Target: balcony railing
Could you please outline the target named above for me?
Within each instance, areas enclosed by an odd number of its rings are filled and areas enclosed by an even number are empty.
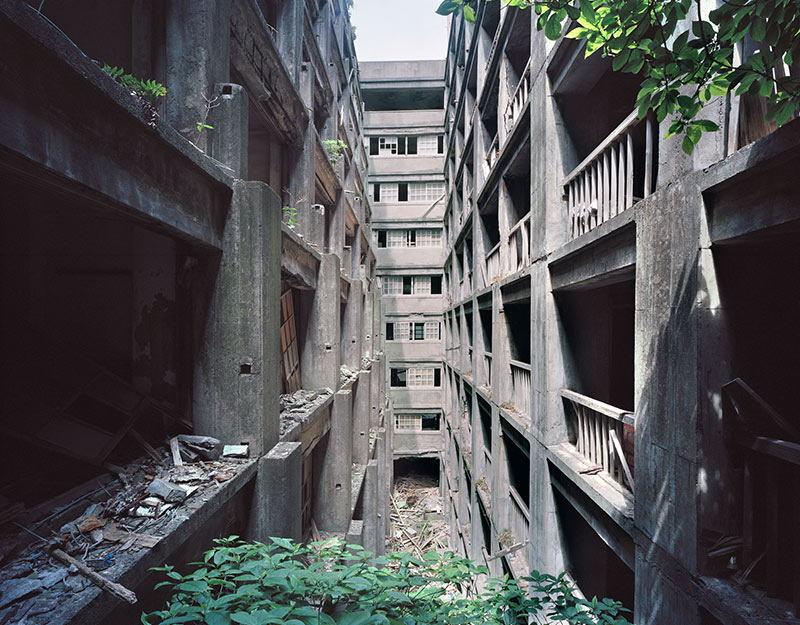
[[[575,428],[575,446],[578,452],[591,463],[600,467],[620,484],[626,484],[633,493],[633,480],[630,467],[633,463],[633,448],[632,437],[634,425],[634,414],[567,389],[561,389],[561,396],[568,401],[572,408]]]
[[[482,354],[481,362],[482,364],[482,379],[484,384],[487,388],[491,388],[492,380],[492,353],[484,351]]]
[[[486,286],[492,284],[495,280],[501,276],[500,247],[500,243],[499,243],[489,251],[486,260]]]
[[[530,212],[514,226],[509,233],[508,240],[508,248],[507,269],[509,273],[519,271],[530,263]]]
[[[653,138],[655,122],[650,117],[640,121],[635,110],[576,168],[565,178],[564,187],[568,205],[569,226],[571,239],[586,233],[632,206],[639,198],[634,195],[636,191],[642,192],[645,198],[652,194],[654,161]],[[643,162],[637,162],[634,146],[634,138],[640,131],[638,127],[644,123],[645,141]]]
[[[523,72],[522,76],[506,109],[506,130],[510,131],[514,126],[525,107],[529,97],[531,85],[531,61],[530,58]]]
[[[513,404],[517,412],[529,418],[531,409],[531,403],[530,399],[531,391],[531,368],[530,364],[512,360],[510,361],[511,379],[511,392],[510,403]]]
[[[519,543],[523,543],[527,541],[529,537],[529,512],[524,502],[518,493],[511,487],[509,492],[511,503],[511,531],[515,540]]]
[[[487,151],[486,155],[485,160],[487,164],[487,168],[486,173],[489,173],[496,162],[500,154],[499,133],[494,138]]]

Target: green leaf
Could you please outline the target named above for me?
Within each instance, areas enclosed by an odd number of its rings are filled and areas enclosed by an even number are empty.
[[[476,16],[474,8],[468,5],[464,5],[463,10],[464,16],[466,21],[470,23],[475,23],[476,19]]]
[[[222,612],[210,612],[205,615],[205,621],[206,625],[231,625],[231,620],[230,616],[226,613]]]
[[[560,39],[562,27],[561,22],[554,13],[547,21],[545,27],[545,34],[547,38],[552,40],[556,40]]]
[[[448,15],[453,13],[457,11],[460,7],[462,3],[458,0],[444,0],[439,6],[436,11],[437,14],[442,15]]]
[[[592,0],[580,0],[580,6],[581,14],[588,22],[594,23],[597,19],[597,15],[592,5]]]
[[[702,119],[698,119],[693,122],[694,126],[698,126],[705,132],[712,132],[717,131],[721,128],[714,122],[710,120]]]
[[[691,155],[694,149],[695,144],[687,133],[684,137],[682,143],[682,149],[686,154]]]
[[[750,27],[750,34],[753,40],[757,42],[761,42],[764,38],[766,34],[766,22],[763,18],[759,17],[755,17]]]

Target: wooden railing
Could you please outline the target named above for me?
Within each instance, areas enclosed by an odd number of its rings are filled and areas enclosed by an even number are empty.
[[[485,159],[487,164],[487,168],[486,172],[488,174],[491,170],[500,154],[499,133],[494,138],[487,151]]]
[[[530,264],[530,212],[510,230],[508,237],[508,247],[507,270],[510,273],[518,271]]]
[[[800,506],[797,502],[797,495],[800,488],[800,428],[791,420],[781,415],[739,377],[722,387],[724,428],[727,437],[734,446],[743,466],[740,479],[741,491],[741,539],[737,541],[741,546],[740,569],[750,571],[760,560],[768,595],[792,601],[795,618],[800,616],[800,563],[796,541],[794,553],[785,546],[797,540],[797,529],[800,525]]]
[[[569,226],[571,239],[586,233],[632,206],[639,199],[634,196],[635,189],[643,189],[643,198],[652,194],[654,161],[653,139],[656,123],[650,117],[640,121],[635,110],[577,167],[564,179],[564,187],[568,205]],[[634,149],[634,134],[640,124],[645,124],[644,162],[637,164]],[[643,176],[643,180],[636,179],[638,175]]]
[[[505,118],[506,122],[506,130],[509,131],[513,128],[521,113],[524,109],[529,97],[531,85],[531,60],[529,59],[518,84],[511,99],[507,105]]]
[[[510,360],[511,380],[511,396],[509,400],[520,414],[530,418],[531,403],[530,401],[531,387],[531,365],[520,361]]]
[[[511,504],[511,531],[516,541],[520,543],[526,542],[529,538],[529,520],[530,516],[526,505],[518,493],[510,486],[509,493]]]
[[[620,484],[626,484],[633,493],[633,480],[630,466],[633,461],[632,437],[626,438],[626,428],[632,433],[634,425],[634,414],[567,389],[561,389],[561,395],[572,407],[574,415],[576,439],[574,443],[577,451],[591,463],[600,467]],[[623,447],[623,443],[629,447],[626,451]]]
[[[496,279],[502,275],[500,257],[500,243],[499,243],[489,251],[486,260],[486,276],[487,286],[491,284]]]
[[[492,378],[492,353],[484,351],[481,358],[482,366],[483,379],[485,387],[491,388]]]

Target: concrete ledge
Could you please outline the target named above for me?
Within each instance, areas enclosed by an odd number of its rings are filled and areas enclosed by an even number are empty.
[[[580,471],[587,469],[591,466],[568,442],[545,447],[545,452],[549,462],[571,481],[628,534],[633,535],[634,504],[633,495],[621,486],[602,473],[591,475],[580,474]]]
[[[290,276],[290,282],[292,286],[301,289],[315,289],[317,285],[317,276],[321,259],[320,253],[286,224],[282,222],[281,227],[282,234],[281,241],[282,245],[281,264],[282,276],[286,274]]]

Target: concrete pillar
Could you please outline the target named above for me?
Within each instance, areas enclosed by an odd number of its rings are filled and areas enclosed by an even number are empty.
[[[363,546],[363,536],[364,522],[361,520],[351,520],[348,530],[345,537],[345,543],[350,544],[359,545]]]
[[[363,547],[372,553],[377,555],[378,544],[377,521],[377,515],[379,511],[378,502],[378,463],[375,459],[368,461],[365,472],[362,495],[363,541]]]
[[[315,512],[315,520],[319,529],[323,531],[346,532],[352,516],[351,494],[352,488],[352,436],[351,432],[352,414],[352,393],[350,389],[337,391],[331,409],[331,423],[326,451],[321,469],[314,508]]]
[[[376,447],[377,475],[377,507],[376,538],[377,542],[376,555],[383,555],[385,552],[385,539],[387,528],[389,501],[389,490],[387,486],[387,473],[386,432],[385,428],[379,428],[377,432]]]
[[[209,272],[212,293],[202,339],[199,343],[194,379],[193,417],[196,434],[214,436],[226,443],[249,443],[251,456],[259,456],[278,443],[279,415],[279,378],[280,362],[279,313],[281,236],[280,231],[281,212],[278,198],[268,186],[260,182],[236,181],[224,232],[222,257],[216,273]]]
[[[379,426],[380,411],[383,405],[383,397],[381,391],[384,381],[384,377],[389,374],[383,370],[382,361],[382,356],[374,357],[370,373],[371,378],[370,382],[371,406],[369,424],[371,428]]]
[[[361,363],[361,318],[362,296],[362,282],[358,279],[352,281],[347,302],[345,308],[341,339],[342,347],[342,363],[356,369],[360,369]]]
[[[298,442],[280,442],[258,460],[258,469],[248,531],[248,539],[263,542],[268,542],[269,537],[284,537],[302,541],[302,480],[303,462],[302,445]]]
[[[308,298],[309,316],[306,332],[306,338],[302,346],[301,360],[302,364],[302,387],[309,389],[329,388],[334,389],[339,387],[340,365],[339,334],[340,330],[340,289],[339,258],[331,254],[324,254],[321,258],[317,279],[317,290],[303,294]]]
[[[369,446],[370,406],[371,372],[362,370],[359,374],[355,390],[353,403],[352,452],[352,462],[360,464],[366,464],[368,460]]]
[[[228,82],[230,73],[230,3],[213,0],[172,0],[166,4],[166,36],[167,40],[166,63],[166,118],[176,130],[203,150],[208,151],[209,135],[197,131],[197,122],[204,118],[208,99],[212,98],[215,84]]]
[[[202,130],[209,135],[211,141],[210,154],[213,158],[232,169],[237,179],[248,179],[248,103],[247,94],[243,86],[230,83],[221,83],[214,86],[214,108],[210,109],[207,124],[214,128]]]

